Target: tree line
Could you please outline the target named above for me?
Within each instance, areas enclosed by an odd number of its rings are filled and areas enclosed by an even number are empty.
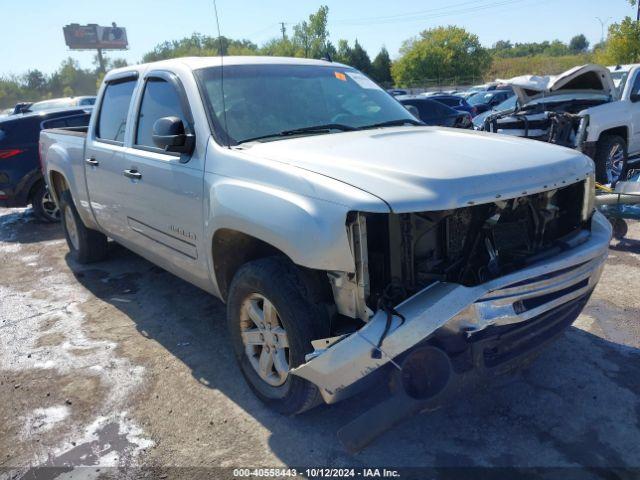
[[[142,57],[142,62],[148,62],[184,56],[259,55],[322,58],[350,65],[360,70],[384,86],[421,86],[470,83],[478,83],[489,76],[558,73],[567,65],[584,63],[592,61],[604,64],[640,62],[640,23],[630,16],[610,26],[606,42],[596,44],[591,48],[584,34],[578,34],[566,43],[559,40],[523,43],[513,43],[509,40],[499,40],[490,49],[482,46],[477,35],[457,26],[438,27],[425,30],[403,42],[398,60],[392,61],[384,45],[372,59],[356,38],[353,44],[343,38],[332,44],[328,28],[328,6],[322,6],[306,19],[293,26],[290,33],[283,31],[282,36],[274,38],[259,46],[250,40],[211,36],[195,33],[189,37],[160,43]],[[10,107],[19,102],[66,96],[94,94],[103,76],[95,59],[93,68],[81,68],[75,59],[67,58],[53,74],[46,75],[34,68],[21,75],[0,78],[0,108]],[[114,68],[126,65],[124,59],[110,59],[107,68]],[[636,0],[624,0],[635,6]]]

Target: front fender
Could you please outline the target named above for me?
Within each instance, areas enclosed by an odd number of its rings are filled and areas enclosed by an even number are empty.
[[[589,115],[589,124],[587,134],[586,142],[597,142],[600,138],[602,132],[617,128],[625,128],[629,132],[628,126],[632,124],[632,121],[627,103],[620,100],[620,102],[609,103],[587,109],[580,113]]]
[[[206,184],[209,189],[209,206],[207,230],[210,240],[219,229],[230,229],[252,236],[269,244],[282,252],[298,265],[321,270],[334,270],[354,272],[355,266],[348,239],[346,225],[346,218],[349,210],[346,206],[328,201],[311,198],[275,187],[212,174]]]

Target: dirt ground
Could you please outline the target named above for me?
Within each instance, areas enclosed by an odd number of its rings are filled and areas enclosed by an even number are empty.
[[[460,399],[444,409],[417,417],[387,433],[354,457],[344,452],[334,435],[341,426],[375,401],[375,395],[362,395],[342,404],[321,407],[296,418],[283,417],[266,409],[248,390],[233,359],[224,323],[225,308],[221,302],[121,247],[112,244],[109,260],[90,266],[80,266],[69,259],[60,226],[37,223],[29,209],[0,210],[0,478],[22,476],[33,466],[92,466],[90,479],[107,466],[203,467],[338,466],[434,467],[467,466],[570,467],[581,466],[598,476],[598,467],[640,467],[640,224],[632,224],[626,241],[612,241],[610,256],[601,281],[583,314],[528,370]],[[39,478],[57,478],[61,470]]]

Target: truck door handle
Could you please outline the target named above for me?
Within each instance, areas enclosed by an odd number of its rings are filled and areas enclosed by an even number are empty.
[[[99,164],[99,163],[96,159],[92,157],[93,158],[89,158],[85,159],[85,162],[90,165],[93,166],[98,166]]]
[[[140,179],[142,178],[142,174],[136,170],[134,169],[126,169],[122,172],[124,176],[132,179]]]

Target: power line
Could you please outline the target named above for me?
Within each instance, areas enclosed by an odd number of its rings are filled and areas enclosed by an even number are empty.
[[[341,23],[343,22],[348,23],[354,21],[371,21],[391,19],[424,14],[431,13],[431,12],[445,10],[449,8],[454,8],[465,5],[472,4],[477,5],[479,0],[470,0],[472,1],[467,1],[456,4],[424,10],[403,13],[399,14],[382,16],[366,17],[360,17],[357,19],[339,19],[334,23]]]
[[[436,13],[425,15],[413,15],[405,14],[403,18],[395,18],[379,17],[383,19],[368,18],[370,19],[361,19],[345,20],[333,22],[335,24],[359,26],[358,25],[364,26],[369,25],[404,23],[422,21],[438,18],[467,13],[471,13],[522,2],[527,0],[501,0],[503,1],[493,2],[486,4],[478,5],[478,2],[472,2],[476,5],[472,7],[461,8],[444,12]],[[457,4],[459,6],[464,4]]]

